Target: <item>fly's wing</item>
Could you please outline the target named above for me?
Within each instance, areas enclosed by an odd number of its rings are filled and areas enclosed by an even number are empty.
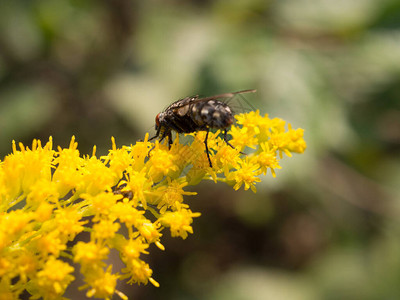
[[[244,98],[242,94],[249,93],[254,93],[257,91],[253,89],[244,90],[235,92],[221,94],[202,98],[197,97],[199,96],[187,97],[177,101],[170,105],[169,109],[178,109],[183,107],[186,105],[193,104],[201,102],[206,102],[212,100],[218,100],[224,102],[236,111],[245,112],[243,111],[255,110],[255,108]],[[239,101],[238,103],[234,105],[233,102],[236,102]],[[238,101],[232,101],[236,99]]]
[[[243,113],[251,111],[255,111],[256,109],[251,103],[243,94],[248,93],[254,93],[257,91],[253,89],[254,90],[246,90],[234,93],[233,92],[234,95],[224,101],[223,102],[229,106],[232,110],[234,114],[241,113]]]
[[[244,90],[236,92],[226,93],[212,96],[201,98],[194,98],[191,103],[204,102],[204,101],[217,100],[228,98],[229,99],[235,97],[235,95],[237,95],[247,93],[254,93],[257,91],[254,89],[250,89],[248,90]]]

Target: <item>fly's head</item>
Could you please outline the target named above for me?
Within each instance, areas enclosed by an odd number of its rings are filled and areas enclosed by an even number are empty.
[[[168,125],[166,119],[165,112],[160,112],[162,113],[158,113],[155,118],[155,129],[157,133],[157,136],[162,137],[168,135],[168,131],[170,131],[167,125]]]
[[[155,128],[157,131],[160,130],[162,131],[165,130],[168,124],[167,123],[166,116],[166,112],[161,112],[156,115],[155,122]]]

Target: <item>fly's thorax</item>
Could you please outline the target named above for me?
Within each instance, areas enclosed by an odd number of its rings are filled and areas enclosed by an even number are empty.
[[[223,102],[216,100],[212,100],[205,102],[201,102],[193,104],[190,111],[193,121],[200,127],[206,126],[210,128],[221,129],[228,127],[233,124],[234,120],[233,113],[229,106]]]
[[[183,105],[183,106],[176,109],[176,112],[179,117],[183,117],[188,114],[188,113],[190,109],[190,105]]]

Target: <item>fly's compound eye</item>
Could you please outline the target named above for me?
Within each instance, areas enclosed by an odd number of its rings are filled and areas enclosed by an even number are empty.
[[[156,126],[155,127],[156,129],[160,127],[160,114],[162,113],[158,113],[155,118],[155,119]]]

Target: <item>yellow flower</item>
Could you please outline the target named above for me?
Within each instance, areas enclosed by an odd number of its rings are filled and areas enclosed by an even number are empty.
[[[57,257],[59,256],[60,252],[66,249],[66,245],[62,241],[59,236],[59,232],[58,231],[54,231],[42,236],[37,242],[37,249],[38,249],[40,253],[47,255],[47,254],[51,254]]]
[[[17,300],[23,292],[29,292],[33,298],[60,299],[68,285],[74,280],[69,262],[76,264],[86,284],[81,289],[86,289],[88,297],[111,299],[115,293],[123,299],[128,298],[115,288],[118,281],[126,279],[130,283],[160,285],[152,278],[153,270],[140,257],[148,253],[151,243],[163,250],[163,230],[168,227],[172,236],[184,238],[193,233],[192,222],[200,214],[192,211],[185,202],[185,196],[197,194],[188,190],[189,185],[196,185],[203,180],[228,182],[236,190],[243,186],[245,190],[251,189],[255,192],[259,176],[269,169],[274,177],[282,154],[302,153],[306,148],[303,129],[294,129],[282,119],[261,116],[257,111],[236,116],[237,124],[228,131],[234,150],[224,141],[220,131],[210,132],[207,140],[212,167],[210,168],[204,145],[206,131],[192,133],[193,141],[190,145],[182,145],[177,137],[169,150],[168,143],[149,143],[147,133],[143,142],[118,148],[113,137],[111,148],[107,155],[96,157],[96,146],[91,156],[81,156],[74,136],[67,148],[58,147],[53,151],[52,138],[43,147],[40,141],[34,140],[30,148],[13,142],[13,152],[0,161],[0,295]],[[110,251],[117,251],[124,267],[113,274],[107,261]],[[73,242],[81,232],[90,232],[87,242]]]
[[[82,214],[78,211],[72,207],[70,208],[60,209],[55,212],[54,222],[55,226],[60,233],[60,235],[64,237],[68,240],[72,240],[76,235],[84,230],[84,225],[87,221],[82,221]]]
[[[167,148],[162,149],[158,146],[157,148],[158,142],[154,150],[152,150],[151,155],[149,162],[150,166],[149,168],[148,175],[155,182],[160,180],[170,172],[178,169],[174,162],[175,158],[173,154]]]
[[[125,240],[125,238],[121,246],[121,255],[123,256],[124,260],[133,259],[138,259],[141,253],[147,254],[149,253],[145,251],[149,246],[149,245],[145,243],[143,243],[141,239],[133,239]]]
[[[92,211],[93,214],[98,215],[108,215],[113,208],[114,206],[121,197],[108,192],[101,192],[94,196],[83,194],[81,195],[83,199],[84,199],[89,203],[91,203]]]
[[[14,252],[9,256],[13,264],[15,269],[11,271],[11,275],[20,276],[21,282],[26,283],[28,280],[28,278],[35,278],[37,270],[41,267],[40,260],[36,257],[32,256],[27,249],[22,249]]]
[[[247,127],[239,128],[241,127],[232,127],[229,133],[232,137],[232,139],[230,142],[233,146],[241,151],[246,147],[252,148],[254,149],[257,142],[256,134],[258,134],[260,130],[255,130],[254,128],[250,129]]]
[[[106,156],[101,157],[104,161],[104,165],[109,164],[109,168],[116,178],[121,178],[124,171],[131,165],[133,157],[132,153],[133,151],[129,152],[127,147],[122,147],[121,149],[117,149],[114,137],[112,137],[112,148],[113,149],[109,150],[109,154]],[[139,148],[139,145],[137,143],[136,148]],[[140,153],[144,153],[143,149]]]
[[[269,167],[274,178],[276,176],[275,170],[276,168],[280,169],[281,168],[279,164],[278,160],[276,156],[276,150],[270,148],[268,144],[269,143],[262,143],[261,145],[260,143],[261,150],[262,150],[258,156],[256,156],[256,161],[260,166],[262,173],[266,174]]]
[[[138,225],[138,230],[141,236],[145,238],[145,240],[149,243],[153,243],[160,240],[161,235],[159,231],[159,227],[157,224],[149,222],[147,220],[144,222],[139,226]]]
[[[82,266],[89,267],[93,264],[95,264],[107,258],[110,249],[104,247],[100,244],[93,242],[86,243],[80,241],[75,245],[74,250],[74,262],[79,262]]]
[[[190,210],[182,207],[178,202],[177,205],[177,211],[171,212],[166,212],[158,221],[164,226],[169,227],[171,232],[171,236],[174,237],[180,236],[181,238],[186,239],[189,233],[193,233],[193,229],[190,225],[193,221],[193,217],[199,217],[201,213],[194,213]]]
[[[153,180],[148,176],[146,170],[139,171],[130,170],[127,173],[127,179],[120,182],[120,186],[125,185],[127,186],[120,191],[129,191],[133,192],[133,196],[134,204],[137,205],[140,201],[144,208],[148,206],[144,194],[151,190],[153,184]]]
[[[11,271],[10,268],[12,267],[12,263],[8,260],[5,258],[1,258],[0,256],[0,278],[6,274],[6,273]]]
[[[304,130],[300,128],[295,130],[291,128],[291,124],[289,124],[289,128],[288,135],[289,142],[287,147],[289,151],[298,153],[302,153],[304,152],[306,148],[306,144],[303,138],[304,132]]]
[[[157,204],[157,209],[159,209],[161,214],[163,214],[169,208],[173,207],[177,203],[183,202],[183,195],[196,195],[196,192],[187,192],[182,189],[189,184],[180,180],[172,180],[169,178],[167,178],[167,185],[160,187],[160,198],[150,204],[154,204],[153,205]]]
[[[85,194],[96,195],[101,192],[110,188],[117,183],[118,180],[114,172],[104,165],[105,164],[94,156],[90,158],[85,159],[81,169],[82,176],[81,176],[79,184],[77,185],[77,189],[78,193],[84,192]]]
[[[252,111],[246,114],[240,114],[235,116],[236,120],[237,120],[237,124],[242,125],[242,128],[246,128],[246,129],[249,133],[249,135],[256,135],[260,133],[260,129],[259,127],[261,122],[263,121],[261,115],[260,117],[259,112],[258,110],[256,111]],[[267,118],[267,115],[265,115],[265,118]]]
[[[58,150],[53,159],[53,165],[56,166],[54,173],[52,177],[52,181],[56,183],[60,196],[60,197],[64,197],[67,193],[75,189],[80,182],[83,174],[79,171],[83,165],[84,159],[80,157],[79,152],[77,149],[77,144],[74,137],[72,137],[69,148],[63,149],[59,146]]]
[[[121,278],[130,278],[128,282],[129,284],[136,283],[140,284],[142,283],[147,284],[148,280],[149,281],[155,286],[159,286],[159,284],[151,277],[152,273],[152,271],[148,264],[141,260],[137,259],[132,259],[127,262],[127,267],[123,269],[122,270],[123,276],[122,274]]]
[[[45,299],[56,299],[60,297],[64,292],[68,285],[74,278],[70,273],[74,272],[74,268],[68,264],[57,259],[52,255],[45,264],[42,270],[37,273],[36,286],[38,290],[38,294]]]
[[[116,283],[119,276],[118,274],[111,274],[111,266],[105,271],[102,269],[97,269],[95,274],[93,274],[87,278],[87,284],[90,288],[86,294],[86,296],[90,298],[92,297],[106,299],[111,299],[111,298],[115,292]]]
[[[12,211],[7,214],[0,215],[0,227],[7,236],[5,239],[9,238],[11,243],[12,237],[17,235],[21,235],[29,229],[29,224],[34,217],[34,212],[24,212],[19,210],[17,211]]]
[[[105,240],[113,238],[120,227],[120,225],[111,220],[101,219],[99,222],[93,225],[92,238],[95,240]]]
[[[39,222],[40,223],[44,222],[48,220],[52,217],[53,207],[54,206],[50,204],[45,202],[41,202],[35,212],[35,220]]]
[[[121,147],[126,151],[127,151],[132,158],[129,162],[132,166],[134,170],[139,171],[143,169],[145,165],[145,159],[146,161],[148,157],[149,149],[153,146],[151,146],[150,142],[148,142],[149,135],[150,134],[146,133],[145,138],[143,142],[139,141],[133,146],[129,147]],[[133,159],[134,163],[132,165],[132,161]]]
[[[37,181],[42,180],[50,180],[51,176],[51,163],[54,153],[52,149],[52,141],[51,140],[42,148],[40,141],[34,140],[32,144],[32,150],[20,144],[20,151],[17,151],[15,143],[13,140],[13,154],[6,157],[3,163],[3,170],[4,182],[8,198],[13,200],[21,194],[26,195]]]
[[[222,169],[226,172],[230,169],[234,168],[238,168],[241,160],[241,156],[240,155],[239,150],[231,148],[231,147],[227,145],[223,145],[214,156],[214,162],[215,168],[213,169]]]
[[[245,185],[244,189],[247,190],[251,188],[253,192],[256,192],[255,183],[262,180],[258,177],[261,172],[260,167],[257,163],[253,163],[251,160],[247,159],[245,161],[241,161],[241,165],[239,169],[230,173],[227,177],[228,180],[235,182],[234,189],[237,190],[244,184]]]
[[[56,203],[60,197],[56,184],[50,180],[46,179],[41,179],[31,186],[29,192],[27,196],[27,205],[32,206],[32,208],[36,208],[45,201],[52,203]]]
[[[114,217],[124,224],[129,228],[133,227],[138,227],[144,217],[143,216],[144,211],[140,211],[133,207],[131,203],[125,203],[119,202],[114,205],[112,209],[111,216]]]

